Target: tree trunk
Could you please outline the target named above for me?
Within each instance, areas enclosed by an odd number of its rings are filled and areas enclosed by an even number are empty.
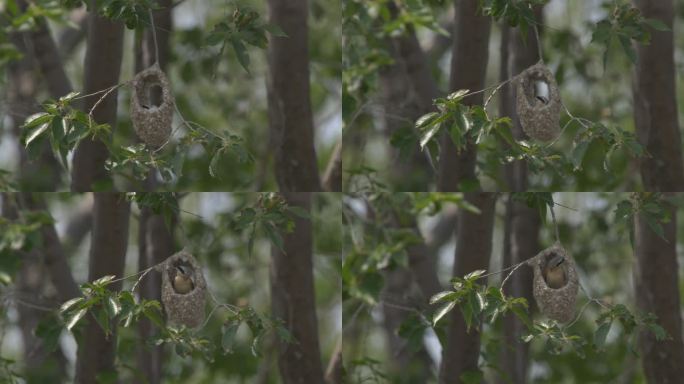
[[[273,141],[277,147],[275,151],[276,160],[275,172],[280,191],[321,191],[321,185],[314,143],[314,130],[313,117],[310,99],[308,34],[308,0],[268,0],[270,22],[280,27],[289,37],[274,37],[269,40],[268,58],[270,73],[268,84],[268,99],[270,128]]]
[[[642,182],[646,191],[684,191],[684,168],[682,163],[681,140],[679,128],[675,85],[676,84],[674,58],[673,31],[658,31],[651,29],[651,44],[637,44],[638,56],[633,93],[635,122],[638,139],[651,156],[645,156],[640,159]],[[644,17],[660,20],[672,29],[674,12],[672,0],[636,0],[636,4],[641,11]]]
[[[107,275],[123,276],[126,252],[128,243],[128,232],[130,205],[123,194],[102,192],[95,194],[93,217],[93,225],[89,263],[89,282]],[[112,329],[112,335],[108,337],[90,314],[78,347],[78,357],[76,365],[76,382],[80,384],[94,384],[98,382],[98,375],[114,371],[117,334],[116,329]],[[108,289],[115,290],[121,290],[122,282],[118,281],[108,285]]]
[[[283,246],[284,252],[276,247],[272,247],[272,261],[270,271],[272,310],[274,316],[283,320],[296,342],[288,344],[277,338],[276,344],[279,352],[279,367],[282,383],[289,384],[323,383],[323,373],[318,335],[313,277],[313,252],[312,225],[310,219],[296,218],[294,232],[283,234]],[[311,193],[282,193],[289,206],[298,206],[309,212],[311,205]]]
[[[670,221],[663,224],[664,240],[651,229],[643,215],[637,215],[635,222],[635,250],[637,262],[634,272],[637,303],[640,310],[654,313],[658,318],[657,322],[668,332],[672,339],[657,341],[651,332],[642,332],[639,338],[640,352],[644,373],[649,383],[680,383],[684,374],[684,344],[682,340],[682,327],[680,313],[680,304],[677,255],[676,249],[677,241],[677,219],[676,208],[664,199],[661,204],[666,205],[670,215]]]
[[[491,23],[490,16],[482,16],[478,10],[478,0],[457,0],[455,3],[456,9],[455,24],[450,77],[450,90],[455,91],[461,89],[476,91],[483,89],[488,61],[488,47]],[[438,191],[456,191],[462,188],[464,183],[477,182],[475,170],[477,154],[476,147],[473,142],[468,142],[465,149],[458,152],[449,135],[446,131],[441,137],[440,154],[440,162],[438,186]],[[477,105],[483,103],[483,94],[480,93],[463,98],[463,105]]]
[[[477,214],[462,209],[459,217],[457,239],[453,272],[453,276],[462,276],[477,269],[487,269],[491,253],[496,194],[490,193],[467,193],[466,200],[480,209],[481,213]],[[457,307],[450,313],[446,339],[443,349],[439,380],[440,384],[452,384],[462,382],[460,376],[467,372],[474,372],[479,371],[478,364],[480,349],[480,333],[473,327],[467,332],[465,321],[459,309]]]
[[[509,249],[510,257],[503,262],[502,269],[516,264],[540,252],[539,240],[540,220],[539,213],[522,202],[510,199],[507,204],[507,215],[510,222],[510,235],[507,242],[504,246]],[[529,344],[521,341],[525,326],[517,317],[510,313],[504,316],[504,337],[506,346],[500,349],[501,366],[510,380],[500,380],[501,383],[519,383],[523,384],[527,382],[527,373],[529,350]],[[523,297],[529,302],[531,312],[534,303],[532,292],[532,269],[523,266],[513,274],[504,288],[506,296]]]
[[[154,214],[147,208],[143,208],[140,215],[139,226],[139,271],[142,271],[163,261],[174,253],[174,241],[172,233],[166,224],[162,215]],[[144,374],[145,380],[140,383],[156,384],[161,382],[163,351],[163,346],[149,346],[144,342],[155,336],[157,331],[148,319],[142,318],[138,325],[138,332],[141,341],[138,351],[138,369]],[[154,270],[149,272],[140,284],[139,291],[142,298],[150,300],[161,301],[161,274]]]
[[[89,16],[88,38],[85,62],[84,94],[90,94],[94,92],[103,90],[118,84],[120,74],[123,48],[123,25],[119,22],[112,22],[92,12]],[[74,152],[72,172],[72,190],[80,192],[98,189],[113,189],[112,181],[104,166],[109,154],[105,144],[98,140],[85,139],[81,141]],[[117,115],[117,91],[115,90],[105,97],[93,112],[94,121],[100,124],[109,124],[112,130],[116,129]],[[87,113],[104,94],[98,94],[84,99],[83,110]]]

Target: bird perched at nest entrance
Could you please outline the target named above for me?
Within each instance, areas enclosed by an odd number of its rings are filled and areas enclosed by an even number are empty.
[[[565,261],[565,258],[561,255],[555,255],[551,260],[547,262],[543,273],[545,281],[550,288],[557,289],[563,287],[567,282],[567,278],[564,269],[562,265]]]
[[[182,294],[186,294],[194,289],[194,274],[192,268],[188,266],[184,265],[177,265],[174,269],[175,275],[172,280],[172,284],[174,289],[176,293]]]

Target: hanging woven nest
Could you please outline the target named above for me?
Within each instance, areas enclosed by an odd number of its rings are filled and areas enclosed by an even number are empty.
[[[575,309],[575,305],[579,284],[574,260],[558,242],[552,246],[542,251],[526,263],[534,269],[533,294],[535,299],[542,313],[551,319],[564,323],[569,321],[574,317]],[[558,255],[560,255],[566,259],[558,268],[562,268],[566,278],[565,285],[558,288],[550,288],[544,277],[543,272],[549,262]]]
[[[205,299],[207,287],[202,272],[201,267],[197,262],[193,255],[185,251],[181,251],[169,257],[161,266],[162,278],[162,303],[169,323],[177,325],[184,325],[188,327],[193,328],[200,326],[203,322],[205,318]],[[186,293],[181,293],[177,292],[172,283],[179,272],[179,267],[188,272],[192,278],[192,289]]]
[[[168,79],[157,63],[138,73],[133,80],[133,92],[131,100],[131,119],[136,133],[143,142],[153,147],[158,147],[164,144],[168,139],[171,133],[174,105],[174,99]],[[156,106],[152,99],[152,90],[156,87],[161,88],[161,103]]]
[[[559,122],[561,109],[561,103],[559,91],[554,77],[550,70],[540,62],[521,72],[517,80],[517,95],[516,99],[517,114],[521,125],[525,133],[532,138],[541,141],[549,141],[557,137],[560,132]]]

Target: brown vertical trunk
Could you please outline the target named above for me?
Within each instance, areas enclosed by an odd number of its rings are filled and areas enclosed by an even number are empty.
[[[128,239],[128,232],[130,205],[123,194],[101,192],[95,194],[93,217],[93,225],[89,263],[89,282],[107,275],[115,275],[119,277],[123,275]],[[115,358],[117,334],[116,329],[112,329],[113,334],[107,337],[94,319],[89,315],[78,349],[78,357],[76,367],[76,382],[80,384],[98,383],[97,375],[115,370],[114,363]],[[108,285],[109,289],[120,290],[123,282],[119,281]]]
[[[16,305],[23,344],[23,354],[25,370],[24,375],[27,382],[44,382],[48,380],[63,380],[66,374],[65,368],[66,360],[60,348],[51,353],[44,348],[43,340],[35,335],[35,330],[45,311],[25,305]],[[28,297],[33,301],[37,298],[43,298],[46,284],[46,269],[42,262],[42,254],[40,249],[35,249],[22,255],[22,264],[15,280],[16,294],[20,297]],[[2,217],[12,221],[18,218],[17,206],[10,201],[17,198],[18,194],[2,193]],[[43,305],[40,301],[37,305]]]
[[[516,264],[538,253],[539,249],[539,241],[540,219],[537,211],[527,206],[524,202],[510,200],[507,204],[507,220],[511,220],[505,246],[508,250],[509,256],[508,260],[504,260],[503,269]],[[521,342],[521,338],[525,329],[524,325],[515,315],[507,314],[504,318],[504,336],[506,347],[500,350],[501,365],[510,380],[503,380],[499,382],[526,383],[529,351],[529,344]],[[532,296],[532,271],[528,268],[524,267],[517,270],[510,278],[504,289],[506,296],[524,297],[532,307],[534,303]]]
[[[680,302],[676,245],[677,245],[677,209],[668,202],[663,201],[670,213],[670,221],[663,224],[664,239],[657,235],[650,227],[642,215],[637,216],[635,222],[635,250],[637,261],[635,268],[635,287],[638,307],[641,311],[654,313],[658,318],[658,322],[672,338],[667,340],[657,341],[651,332],[643,332],[639,337],[640,352],[644,373],[649,383],[680,383],[684,374],[684,344],[682,340],[682,324],[680,314]]]
[[[453,271],[453,276],[462,276],[477,269],[487,269],[491,253],[496,195],[492,193],[467,193],[466,200],[480,209],[481,213],[477,214],[462,210],[459,217],[457,239]],[[443,348],[439,379],[440,384],[452,384],[461,382],[460,376],[465,372],[478,371],[478,361],[480,350],[480,334],[474,327],[467,331],[465,321],[460,311],[456,308],[450,314],[450,319],[447,331],[446,341]]]
[[[275,148],[276,157],[275,172],[280,191],[321,191],[321,185],[314,144],[314,128],[312,110],[310,101],[308,31],[308,0],[268,0],[270,22],[282,28],[288,37],[272,37],[269,42],[268,57],[270,72],[268,87],[268,97],[270,128]]]
[[[640,158],[642,182],[646,191],[684,191],[684,170],[682,162],[681,141],[679,127],[675,86],[676,84],[674,58],[673,32],[651,30],[651,44],[639,44],[637,48],[638,56],[633,93],[635,122],[638,139],[651,156]],[[672,0],[636,0],[636,4],[645,17],[660,20],[672,29],[674,12]]]
[[[450,79],[450,90],[455,91],[461,89],[475,91],[483,89],[488,61],[488,47],[491,23],[490,17],[480,15],[478,0],[460,0],[455,2],[456,12]],[[458,152],[447,132],[441,137],[440,154],[440,162],[438,186],[439,191],[458,191],[461,183],[477,181],[475,170],[477,153],[475,144],[471,142],[467,143],[466,148]],[[466,97],[463,101],[463,105],[476,105],[484,103],[482,93]]]
[[[54,225],[50,224],[46,224],[41,228],[43,261],[53,284],[56,289],[58,299],[63,302],[81,295],[80,289],[74,279],[67,261],[66,255]],[[21,197],[22,201],[22,206],[26,209],[48,212],[47,206],[44,200],[44,195],[33,193],[22,193]]]
[[[283,320],[286,327],[297,341],[293,343],[287,343],[278,339],[276,343],[279,353],[278,361],[282,383],[290,384],[323,383],[323,371],[318,336],[318,327],[316,313],[313,274],[313,250],[312,225],[310,220],[296,217],[294,232],[283,234],[283,252],[276,247],[272,247],[272,260],[270,273],[272,310],[274,316]],[[283,196],[289,205],[298,206],[309,212],[311,207],[311,193],[285,192]]]
[[[84,95],[105,89],[118,84],[120,74],[123,49],[123,25],[119,22],[112,22],[91,12],[89,18],[88,37],[85,61]],[[104,166],[105,162],[108,157],[108,151],[104,143],[98,140],[85,139],[79,144],[74,152],[72,174],[72,190],[80,192],[85,191],[91,191],[95,188],[113,189],[110,177]],[[113,131],[116,127],[117,117],[117,91],[113,91],[103,100],[93,112],[93,119],[100,124],[109,124]],[[103,95],[102,94],[84,98],[83,109],[87,112],[94,106]]]
[[[174,239],[162,216],[151,212],[148,208],[143,208],[140,216],[139,239],[139,272],[163,261],[174,253]],[[162,359],[163,346],[149,346],[143,342],[155,336],[157,332],[148,319],[141,319],[138,325],[138,332],[142,342],[138,350],[138,369],[144,373],[145,379],[144,383],[155,384],[161,382]],[[158,271],[150,271],[142,281],[139,288],[141,296],[146,299],[161,301],[161,277]]]

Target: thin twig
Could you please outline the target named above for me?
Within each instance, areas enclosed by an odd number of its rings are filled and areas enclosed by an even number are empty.
[[[539,58],[539,62],[544,63],[543,59],[542,48],[542,42],[541,42],[539,33],[538,29],[537,24],[534,24],[534,29],[535,35],[537,42],[538,54]]]
[[[155,59],[154,63],[158,63],[159,59],[159,52],[157,39],[156,30],[155,26],[154,19],[151,8],[148,11],[150,19],[151,25],[151,29],[153,37],[153,40],[155,48]]]
[[[555,231],[556,240],[560,245],[560,239],[558,225],[556,221],[556,218],[553,205],[551,205],[550,208],[550,210]]]

